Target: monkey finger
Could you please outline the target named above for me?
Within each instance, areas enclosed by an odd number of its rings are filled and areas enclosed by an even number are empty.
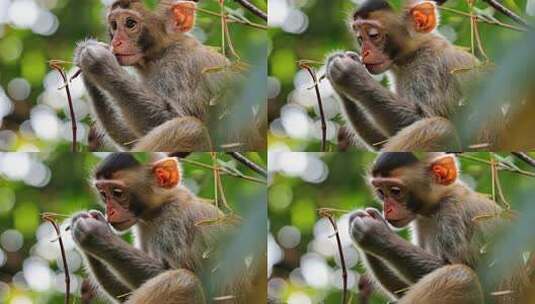
[[[344,57],[344,53],[342,52],[338,52],[329,56],[329,59],[328,57],[326,67],[328,68],[333,62],[336,59]]]
[[[353,222],[353,221],[356,217],[360,217],[360,218],[364,217],[369,216],[364,210],[357,210],[350,215],[349,219],[349,223]]]
[[[361,63],[360,56],[361,55],[357,53],[352,51],[348,51],[344,54],[348,57],[359,63]]]
[[[91,217],[97,220],[101,221],[106,222],[106,219],[102,212],[98,210],[90,210],[89,213]]]
[[[380,211],[374,208],[367,208],[365,209],[368,214],[375,219],[381,219],[382,221],[382,215]]]
[[[87,212],[83,211],[85,212],[80,212],[74,215],[71,219],[71,226],[79,220],[81,219],[85,219],[90,217],[90,216]]]

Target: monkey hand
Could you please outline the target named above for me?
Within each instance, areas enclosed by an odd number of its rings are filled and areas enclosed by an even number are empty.
[[[389,236],[394,234],[378,210],[374,208],[368,208],[364,210],[359,210],[350,215],[350,220],[349,230],[351,238],[365,251],[373,252],[381,250],[381,244],[387,240]]]
[[[104,70],[120,69],[120,65],[107,44],[92,39],[88,39],[78,43],[74,57],[74,62],[82,71],[84,75],[89,74],[100,76],[106,74]]]
[[[115,236],[112,231],[103,214],[100,211],[92,210],[88,212],[82,212],[74,216],[71,221],[71,233],[74,240],[84,251],[91,252],[94,248],[98,248],[102,246],[106,246],[109,242]]]
[[[354,52],[340,52],[332,55],[328,58],[326,68],[326,75],[330,82],[335,86],[354,86],[368,79],[372,79],[366,68],[361,62],[358,54]]]

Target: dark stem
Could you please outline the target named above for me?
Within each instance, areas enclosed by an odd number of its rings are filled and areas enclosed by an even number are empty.
[[[243,7],[247,9],[254,14],[259,17],[266,21],[268,20],[267,14],[253,4],[251,3],[247,0],[233,0],[236,2],[243,6]]]
[[[500,3],[495,0],[482,0],[498,11],[509,17],[517,23],[527,28],[531,28],[529,24],[527,22],[517,15],[512,11],[504,6]]]
[[[300,67],[306,69],[312,78],[313,79],[315,91],[318,103],[320,115],[321,125],[321,129],[322,133],[321,138],[321,152],[325,152],[326,150],[326,122],[323,107],[322,101],[319,89],[319,84],[315,73],[312,68],[308,65],[304,63],[299,63]]]
[[[529,165],[535,168],[535,159],[534,159],[526,153],[524,152],[511,152],[512,155],[523,161]]]
[[[70,300],[70,278],[68,266],[66,258],[66,255],[61,235],[61,232],[58,225],[52,217],[52,215],[47,214],[43,214],[42,218],[47,221],[51,223],[55,230],[57,235],[60,247],[64,269],[65,274],[66,292],[65,290],[64,304],[68,304]]]
[[[50,64],[51,68],[52,68],[59,72],[64,81],[64,86],[67,94],[69,110],[71,119],[72,129],[72,151],[75,152],[77,151],[77,125],[74,112],[72,99],[69,86],[69,81],[70,81],[67,77],[65,72],[58,62],[51,61]],[[71,79],[71,80],[80,74],[79,70]]]
[[[325,209],[320,209],[319,212],[320,216],[326,217],[331,224],[334,230],[338,248],[342,270],[343,290],[342,300],[342,304],[346,304],[348,296],[347,281],[348,274],[347,273],[347,267],[345,262],[345,258],[344,256],[339,233],[336,223],[331,213]]]
[[[242,154],[238,152],[227,152],[228,154],[241,163],[257,173],[264,177],[267,177],[267,173],[265,169],[260,166],[252,161]]]

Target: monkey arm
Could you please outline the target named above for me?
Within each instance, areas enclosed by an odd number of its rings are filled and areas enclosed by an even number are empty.
[[[364,252],[364,256],[367,263],[366,263],[376,279],[385,289],[397,298],[399,298],[403,293],[403,292],[409,285],[402,279],[388,266],[379,258],[371,254],[365,253]]]
[[[383,86],[372,78],[364,66],[350,54],[336,54],[329,59],[327,66],[327,76],[330,81],[337,92],[342,94],[355,103],[363,107],[369,114],[384,130],[388,136],[392,136],[405,126],[409,125],[422,117],[421,111],[418,105],[413,101],[403,99],[398,96]]]
[[[380,239],[374,240],[378,243],[373,247],[380,250],[373,250],[373,254],[383,259],[405,278],[411,282],[416,282],[427,274],[445,265],[443,260],[427,252],[422,248],[414,245],[399,236],[399,235],[393,233],[388,236]]]
[[[104,73],[99,77],[95,79],[99,85],[111,95],[119,108],[122,115],[126,121],[136,133],[142,134],[146,134],[154,128],[178,115],[167,108],[165,100],[161,97],[151,91],[121,68],[119,66],[119,70],[114,73]]]
[[[74,61],[81,69],[84,75],[90,79],[97,87],[109,93],[116,103],[126,122],[135,133],[140,134],[145,134],[155,127],[177,115],[167,108],[167,104],[163,97],[151,91],[142,83],[129,74],[121,67],[113,54],[106,45],[93,40],[89,40],[81,43],[77,48]]]
[[[121,297],[131,292],[132,290],[119,281],[116,276],[109,271],[104,263],[92,256],[87,255],[87,262],[92,274],[99,284],[105,291],[108,294],[114,298],[122,302]]]
[[[123,121],[118,117],[118,114],[106,98],[102,92],[85,77],[83,77],[84,83],[90,97],[91,97],[93,109],[98,119],[99,123],[114,142],[125,148],[129,148],[127,143],[135,141],[138,136],[131,132],[129,127],[125,125]]]
[[[167,268],[161,261],[151,257],[146,253],[134,247],[115,235],[105,245],[92,248],[91,252],[94,256],[108,264],[120,278],[124,282],[133,289],[136,289],[148,280],[167,270]]]
[[[351,100],[344,96],[340,95],[342,102],[343,107],[347,117],[354,129],[358,134],[361,139],[368,145],[375,150],[381,148],[383,144],[387,139],[385,135],[377,128],[366,114],[360,107],[360,106]]]

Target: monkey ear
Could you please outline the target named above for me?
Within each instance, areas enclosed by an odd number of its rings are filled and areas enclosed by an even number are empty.
[[[155,177],[157,185],[163,188],[170,189],[174,187],[180,183],[181,177],[180,167],[178,162],[176,158],[170,157],[169,158],[165,158],[158,161],[153,164],[152,171]]]
[[[458,171],[456,159],[453,155],[445,155],[434,159],[431,165],[431,172],[433,176],[435,182],[442,185],[449,185],[453,183],[457,180],[458,175]]]
[[[178,1],[171,6],[170,26],[172,31],[177,32],[188,32],[194,27],[195,23],[195,17],[196,3],[189,1]]]
[[[412,6],[409,11],[409,15],[410,21],[414,30],[419,33],[428,33],[432,31],[437,27],[438,23],[438,16],[435,3],[431,1],[423,1]]]

